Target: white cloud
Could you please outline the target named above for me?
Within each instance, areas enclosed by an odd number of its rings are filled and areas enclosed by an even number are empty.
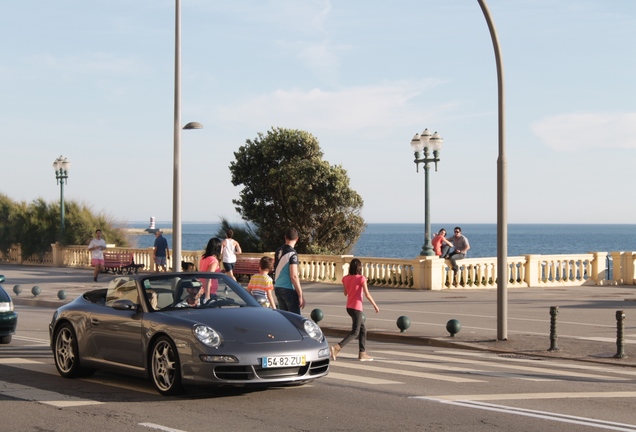
[[[558,115],[546,118],[532,125],[533,132],[550,147],[560,151],[570,151],[600,148],[616,148],[629,149],[636,148],[636,113],[618,113],[614,114],[602,113],[572,113]]]
[[[335,131],[356,131],[368,128],[391,127],[421,123],[423,118],[438,116],[440,112],[450,109],[452,105],[436,106],[429,109],[418,107],[412,100],[426,91],[441,84],[441,80],[428,79],[417,81],[403,81],[374,86],[364,86],[347,88],[339,91],[325,91],[317,88],[308,91],[298,90],[278,90],[238,104],[218,108],[215,115],[221,122],[236,122],[244,124],[286,126]]]

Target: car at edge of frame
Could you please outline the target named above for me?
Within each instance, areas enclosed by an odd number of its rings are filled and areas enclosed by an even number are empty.
[[[8,344],[11,342],[12,338],[16,331],[18,318],[17,314],[14,310],[14,305],[10,296],[0,284],[0,286],[0,344]],[[6,282],[4,275],[0,275],[0,283]]]
[[[49,325],[50,341],[56,367],[60,375],[67,378],[87,376],[99,369],[149,378],[159,393],[166,396],[183,393],[187,385],[222,386],[263,386],[300,385],[327,375],[329,368],[329,347],[320,327],[311,319],[289,312],[265,308],[240,284],[222,273],[189,272],[184,273],[159,273],[118,277],[109,282],[109,287],[89,291],[56,310]],[[209,301],[203,301],[203,293],[209,283]],[[185,306],[190,299],[196,306]]]

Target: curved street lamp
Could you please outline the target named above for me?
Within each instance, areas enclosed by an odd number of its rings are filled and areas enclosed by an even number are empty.
[[[61,185],[60,186],[60,204],[61,212],[60,235],[60,240],[64,239],[65,221],[64,191],[64,186],[67,182],[68,177],[68,173],[70,169],[71,164],[66,157],[60,156],[54,161],[53,166],[55,173],[57,184]]]
[[[181,271],[181,255],[182,249],[181,226],[181,130],[200,129],[204,127],[198,122],[190,122],[181,128],[181,85],[180,81],[181,69],[181,11],[180,0],[175,0],[175,61],[174,84],[174,120],[173,137],[174,141],[173,150],[173,219],[172,223],[173,227],[172,241],[173,245],[172,256],[172,271]]]
[[[411,141],[411,146],[415,156],[416,172],[419,172],[419,165],[423,163],[425,175],[425,237],[424,244],[420,253],[421,256],[434,256],[435,254],[431,242],[431,233],[429,195],[429,164],[433,162],[435,165],[435,171],[437,171],[437,164],[440,160],[439,155],[443,143],[443,139],[438,132],[431,134],[427,128],[420,134],[417,132]],[[432,157],[428,157],[432,154]]]

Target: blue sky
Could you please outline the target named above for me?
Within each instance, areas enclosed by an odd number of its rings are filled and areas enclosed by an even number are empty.
[[[326,161],[346,168],[353,188],[364,198],[363,216],[367,222],[424,222],[424,175],[416,172],[409,143],[414,134],[428,128],[441,134],[445,141],[438,170],[430,175],[432,223],[496,223],[497,119],[497,86],[494,53],[486,23],[476,0],[327,1],[323,0],[182,0],[182,122],[199,121],[205,129],[183,132],[183,221],[217,222],[221,216],[240,221],[231,201],[240,191],[231,184],[228,167],[237,148],[274,126],[307,130],[319,139]],[[121,222],[146,221],[151,216],[166,222],[172,218],[174,57],[174,0],[101,1],[27,0],[0,3],[0,86],[0,141],[4,179],[0,191],[18,201],[60,200],[51,163],[62,154],[73,163],[64,197],[83,202]],[[487,0],[501,43],[505,82],[508,177],[508,218],[510,223],[633,223],[636,206],[632,191],[636,141],[636,2],[625,0]]]

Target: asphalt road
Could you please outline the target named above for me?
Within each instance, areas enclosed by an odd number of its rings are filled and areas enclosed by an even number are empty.
[[[304,386],[273,388],[265,390],[196,388],[177,398],[160,397],[148,381],[100,371],[89,379],[63,379],[56,373],[48,343],[47,328],[53,309],[18,305],[19,328],[12,344],[0,346],[0,398],[4,416],[0,430],[41,431],[212,431],[216,430],[257,431],[393,431],[475,431],[510,430],[539,431],[636,430],[636,414],[632,408],[636,399],[636,368],[614,363],[603,364],[523,354],[500,354],[483,351],[410,344],[370,341],[368,347],[376,361],[365,363],[357,362],[355,346],[348,345],[331,367],[329,376]]]

